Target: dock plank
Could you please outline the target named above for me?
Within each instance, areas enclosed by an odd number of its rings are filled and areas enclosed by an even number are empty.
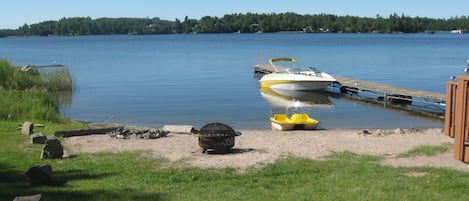
[[[400,95],[417,97],[424,98],[433,99],[442,101],[446,101],[446,95],[442,93],[426,91],[414,89],[404,88],[399,87],[380,83],[351,78],[336,75],[332,75],[337,81],[339,83],[343,86],[350,87],[354,87],[363,90],[369,90],[376,91],[389,94],[396,94]]]

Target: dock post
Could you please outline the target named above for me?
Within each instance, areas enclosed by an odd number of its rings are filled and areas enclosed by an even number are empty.
[[[468,101],[469,76],[459,76],[458,78],[456,92],[454,110],[455,108],[454,123],[455,127],[454,142],[454,158],[461,161],[465,162],[469,162],[469,148],[467,145],[469,138],[469,134],[468,132],[469,128],[466,126],[469,120],[468,115]]]
[[[384,102],[384,106],[386,109],[387,105],[387,99],[388,101],[387,96],[387,92],[384,92],[384,100],[383,98]]]
[[[450,136],[448,137],[454,138],[455,136],[455,115],[456,111],[455,108],[457,84],[458,83],[454,81],[450,81],[447,83],[446,92],[447,90],[446,98],[445,119],[445,124],[444,131],[445,135]]]

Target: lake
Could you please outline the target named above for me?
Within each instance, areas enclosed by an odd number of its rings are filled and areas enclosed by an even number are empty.
[[[269,116],[279,111],[305,112],[321,122],[320,127],[327,129],[340,128],[415,128],[444,127],[443,119],[426,117],[408,112],[325,94],[307,95],[305,102],[310,103],[303,107],[287,107],[266,97],[261,93],[258,81],[253,72],[253,65],[266,62],[271,57],[292,57],[297,59],[298,65],[315,66],[327,73],[410,88],[444,93],[448,77],[461,75],[469,57],[469,34],[328,34],[278,33],[273,34],[210,34],[178,35],[129,35],[25,37],[0,38],[0,56],[19,66],[28,64],[41,65],[57,63],[66,65],[71,71],[79,88],[74,94],[70,105],[62,108],[62,113],[72,119],[89,121],[94,123],[113,122],[145,126],[161,126],[169,124],[187,124],[199,127],[214,121],[226,123],[237,129],[255,129],[270,128]],[[328,103],[318,105],[310,104],[318,98]]]

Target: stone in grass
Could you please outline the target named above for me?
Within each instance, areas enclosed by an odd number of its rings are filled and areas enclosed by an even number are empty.
[[[39,133],[37,133],[30,135],[31,143],[34,144],[45,144],[45,143],[47,139],[46,135],[45,137],[41,132]]]
[[[40,201],[42,196],[42,194],[34,194],[36,195],[25,196],[21,196],[15,197],[13,201]]]
[[[33,131],[34,124],[31,122],[26,121],[26,122],[23,123],[21,127],[21,133],[27,135],[31,134]]]
[[[42,164],[38,165],[33,165],[29,167],[26,173],[26,175],[30,184],[31,185],[35,185],[48,184],[51,182],[52,178],[52,169],[51,165],[47,164]]]
[[[54,136],[50,138],[45,142],[45,144],[43,150],[41,154],[41,159],[59,159],[63,158],[63,154],[64,154],[63,150],[63,146],[61,144],[59,139]]]

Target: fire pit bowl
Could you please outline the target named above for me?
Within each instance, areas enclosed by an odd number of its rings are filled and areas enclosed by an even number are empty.
[[[241,133],[233,130],[231,127],[225,124],[217,122],[213,122],[215,123],[210,123],[203,126],[199,131],[195,131],[198,136],[198,142],[199,146],[203,149],[202,153],[206,153],[207,149],[212,149],[217,152],[225,153],[234,146],[235,142],[235,136],[241,135]]]

